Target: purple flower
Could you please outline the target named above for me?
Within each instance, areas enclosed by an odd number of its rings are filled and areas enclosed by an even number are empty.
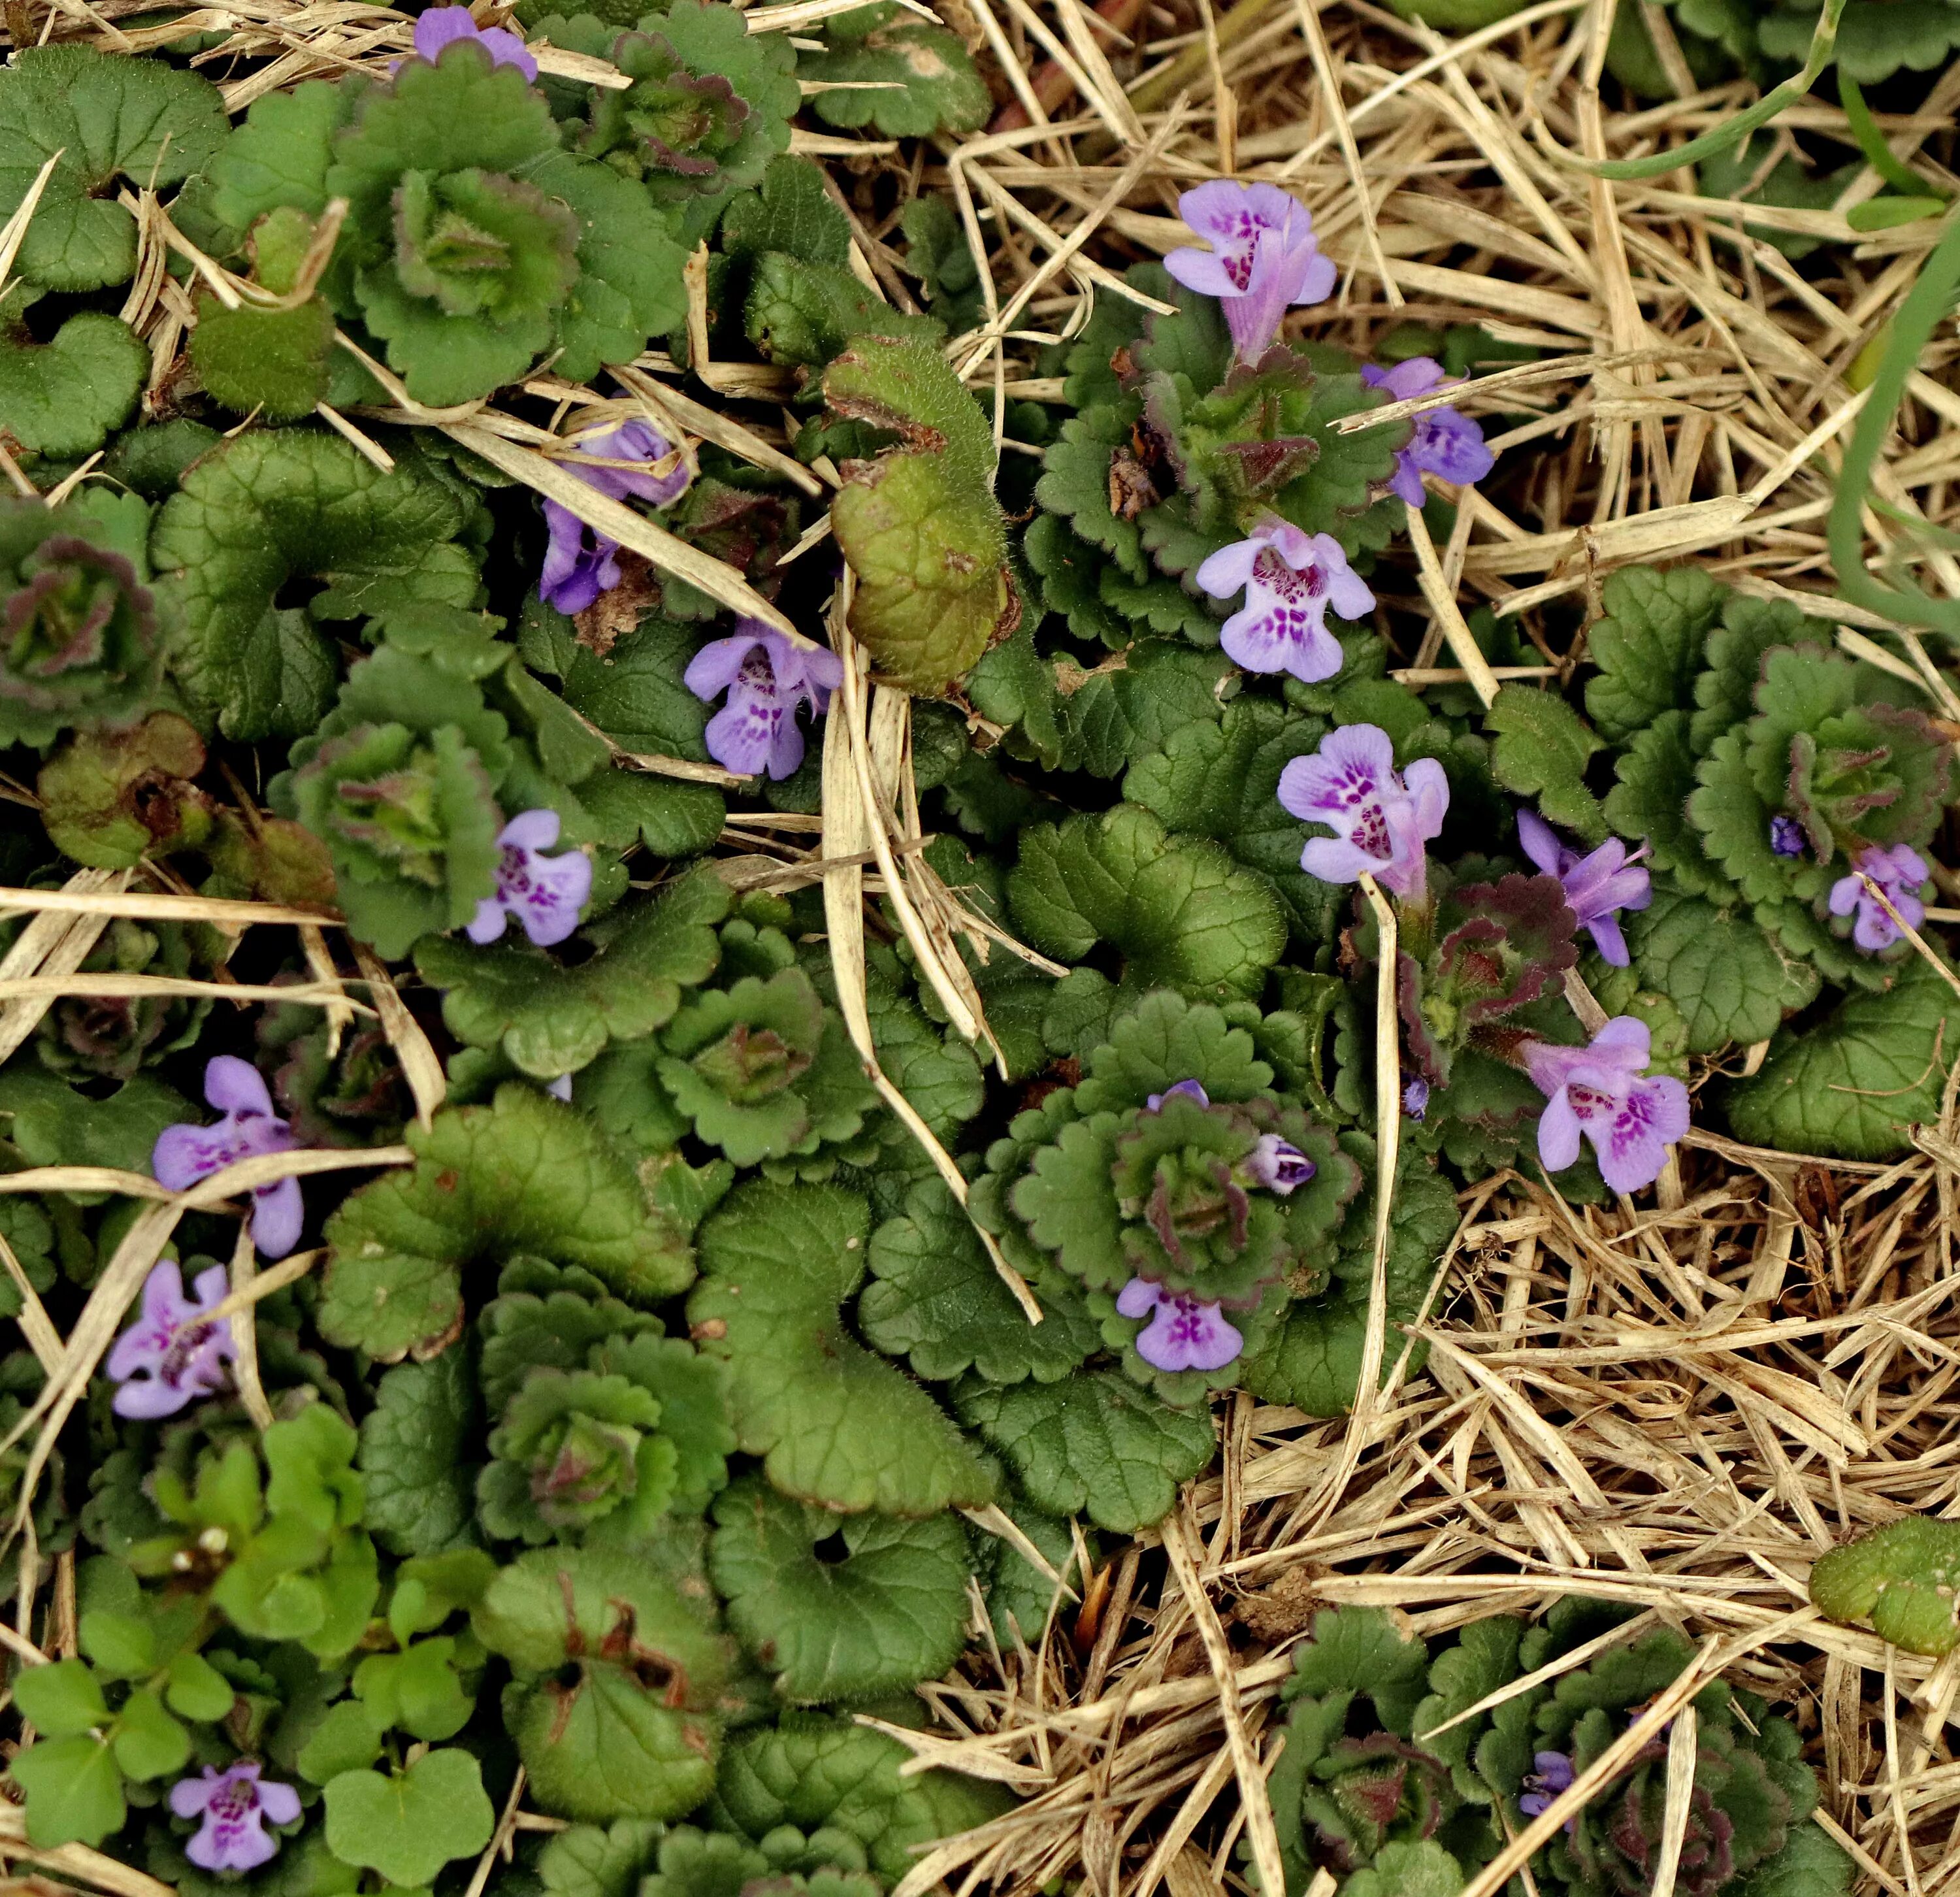
[[[1393,769],[1393,746],[1386,731],[1370,724],[1341,726],[1325,736],[1316,753],[1295,758],[1285,766],[1278,784],[1278,799],[1290,814],[1331,826],[1336,836],[1310,839],[1302,853],[1302,868],[1322,880],[1347,883],[1371,872],[1383,886],[1403,898],[1420,898],[1426,888],[1425,842],[1438,836],[1449,802],[1449,785],[1442,766],[1432,759],[1417,759],[1400,775]]]
[[[1186,247],[1172,250],[1165,259],[1166,269],[1177,282],[1222,301],[1238,356],[1255,360],[1274,342],[1287,307],[1319,302],[1331,294],[1336,281],[1335,266],[1317,249],[1309,211],[1276,186],[1214,180],[1181,195],[1179,214],[1196,234],[1210,241],[1210,252]]]
[[[589,607],[600,593],[618,585],[622,576],[616,558],[620,543],[597,532],[562,504],[546,498],[542,505],[550,539],[539,578],[539,594],[545,603],[568,616]],[[635,469],[597,467],[569,461],[558,465],[610,498],[622,501],[632,495],[663,507],[678,499],[690,484],[691,474],[683,457],[678,457],[665,473]],[[649,422],[635,419],[611,430],[575,438],[570,444],[583,454],[610,460],[656,463],[675,455],[674,446]]]
[[[1418,1076],[1410,1079],[1404,1088],[1402,1097],[1403,1111],[1406,1116],[1419,1124],[1424,1121],[1430,1094],[1430,1085],[1425,1079]]]
[[[1156,1369],[1173,1373],[1193,1369],[1209,1371],[1221,1368],[1236,1358],[1243,1346],[1242,1334],[1221,1316],[1219,1304],[1201,1303],[1186,1294],[1170,1291],[1148,1279],[1131,1278],[1115,1300],[1119,1314],[1134,1319],[1149,1316],[1151,1320],[1134,1340],[1139,1354]]]
[[[1865,885],[1863,877],[1877,886],[1901,921],[1916,929],[1923,920],[1924,906],[1918,892],[1930,876],[1927,865],[1916,852],[1903,845],[1886,848],[1869,846],[1854,859],[1853,872],[1834,883],[1829,896],[1829,912],[1840,917],[1857,913],[1851,939],[1866,953],[1876,953],[1902,939],[1902,931]]]
[[[515,915],[533,944],[547,947],[563,941],[573,933],[591,890],[592,862],[581,851],[569,851],[549,859],[540,853],[558,842],[562,822],[556,810],[541,807],[524,812],[507,823],[497,836],[501,853],[493,896],[482,899],[466,931],[470,940],[480,944],[495,941],[504,934],[508,917]]]
[[[1195,1100],[1200,1106],[1208,1107],[1211,1104],[1207,1091],[1200,1082],[1195,1079],[1186,1079],[1172,1084],[1163,1093],[1148,1095],[1146,1103],[1147,1111],[1160,1111],[1164,1100],[1170,1095],[1182,1095]]]
[[[164,1128],[152,1151],[152,1171],[158,1181],[172,1192],[182,1192],[199,1180],[245,1158],[291,1151],[300,1143],[285,1120],[275,1116],[266,1083],[255,1067],[234,1056],[219,1055],[206,1064],[205,1099],[224,1116],[210,1128],[183,1123]],[[304,1219],[304,1199],[298,1178],[289,1177],[257,1189],[251,1227],[256,1248],[269,1259],[285,1256],[298,1244]]]
[[[567,1072],[547,1083],[544,1090],[553,1097],[569,1104],[573,1098],[573,1074]]]
[[[1548,1171],[1559,1172],[1579,1157],[1581,1132],[1594,1145],[1602,1176],[1612,1190],[1629,1193],[1654,1181],[1666,1162],[1668,1147],[1685,1134],[1691,1122],[1688,1090],[1678,1079],[1644,1075],[1650,1054],[1650,1029],[1636,1017],[1619,1016],[1607,1022],[1586,1049],[1563,1047],[1534,1040],[1524,1044],[1521,1057],[1529,1077],[1548,1098],[1537,1129],[1540,1158]]]
[[[1246,603],[1223,624],[1221,642],[1227,654],[1247,671],[1265,673],[1287,671],[1305,683],[1318,683],[1335,676],[1344,663],[1343,650],[1325,625],[1329,606],[1344,619],[1356,619],[1374,609],[1375,595],[1351,568],[1338,542],[1326,533],[1309,535],[1289,523],[1271,516],[1255,525],[1249,537],[1220,549],[1206,559],[1195,573],[1196,584],[1214,598],[1227,598],[1244,588]]]
[[[1623,841],[1613,838],[1583,857],[1561,843],[1548,824],[1534,813],[1521,810],[1516,813],[1519,838],[1527,856],[1542,873],[1558,879],[1580,925],[1588,929],[1602,959],[1614,967],[1627,967],[1631,961],[1616,913],[1621,909],[1643,910],[1651,902],[1650,872],[1637,864],[1647,848],[1644,844],[1630,857]]]
[[[798,645],[757,619],[743,619],[734,635],[711,642],[698,652],[684,673],[685,684],[699,699],[709,702],[726,689],[728,700],[706,727],[705,739],[711,757],[731,771],[751,776],[766,768],[771,778],[780,780],[791,775],[803,761],[806,744],[795,714],[804,701],[819,715],[826,711],[830,692],[842,683],[842,664],[827,648]]]
[[[1422,411],[1412,418],[1414,431],[1408,444],[1398,453],[1395,472],[1389,485],[1392,492],[1411,506],[1421,507],[1425,497],[1422,475],[1430,472],[1458,486],[1472,484],[1489,473],[1494,461],[1477,423],[1446,405]],[[1386,370],[1365,363],[1360,371],[1365,384],[1384,390],[1394,403],[1409,399],[1456,384],[1431,358],[1419,357],[1404,361]]]
[[[181,1818],[202,1817],[201,1826],[184,1848],[191,1862],[207,1870],[240,1872],[255,1869],[269,1861],[279,1849],[279,1839],[266,1835],[265,1824],[287,1825],[298,1821],[302,1811],[298,1793],[288,1784],[260,1781],[261,1765],[256,1761],[238,1760],[221,1773],[206,1765],[200,1778],[181,1779],[173,1788],[169,1798],[172,1811]]]
[[[519,35],[502,28],[479,29],[467,5],[453,5],[429,9],[419,15],[414,30],[413,41],[416,56],[433,64],[447,46],[462,40],[472,40],[485,47],[493,67],[506,64],[517,68],[527,81],[536,81],[539,67]]]
[[[224,1364],[234,1356],[236,1345],[228,1323],[208,1322],[205,1316],[228,1295],[227,1274],[216,1265],[198,1275],[193,1300],[185,1297],[178,1264],[167,1260],[154,1266],[144,1284],[141,1318],[118,1338],[108,1358],[106,1373],[119,1385],[112,1404],[117,1415],[147,1421],[173,1415],[197,1399],[215,1393],[224,1386]]]
[[[1262,1135],[1253,1151],[1242,1163],[1245,1173],[1252,1182],[1285,1197],[1314,1177],[1317,1167],[1303,1152],[1276,1134]]]
[[[1518,1800],[1519,1811],[1527,1818],[1536,1818],[1547,1810],[1557,1797],[1570,1787],[1576,1777],[1573,1760],[1567,1754],[1549,1750],[1535,1752],[1532,1771],[1525,1776],[1522,1784],[1524,1788]]]
[[[1804,855],[1807,838],[1802,825],[1796,819],[1778,814],[1771,818],[1769,836],[1771,848],[1777,856],[1795,859]]]

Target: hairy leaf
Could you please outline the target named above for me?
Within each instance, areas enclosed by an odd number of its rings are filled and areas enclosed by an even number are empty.
[[[1698,567],[1665,569],[1629,567],[1609,575],[1601,590],[1606,614],[1587,629],[1588,651],[1599,673],[1586,686],[1585,704],[1596,728],[1610,743],[1624,743],[1669,709],[1691,710],[1707,635],[1717,623],[1728,590]]]
[[[1491,766],[1500,785],[1519,794],[1536,797],[1545,818],[1575,831],[1591,844],[1603,841],[1607,832],[1602,807],[1583,781],[1586,760],[1602,747],[1600,740],[1560,696],[1529,686],[1505,684],[1486,715],[1486,728],[1496,734]]]
[[[470,1368],[463,1350],[452,1347],[426,1364],[406,1364],[387,1372],[376,1386],[374,1407],[361,1421],[358,1460],[366,1488],[365,1524],[383,1544],[397,1554],[427,1555],[473,1545],[474,1442],[478,1410]]]
[[[100,447],[108,435],[129,422],[150,369],[149,352],[127,325],[113,316],[85,310],[68,318],[51,341],[43,345],[0,336],[0,431],[27,452],[58,457],[81,457]]]
[[[1642,979],[1674,1001],[1686,1026],[1688,1052],[1713,1053],[1730,1041],[1752,1042],[1769,1039],[1787,1016],[1809,1003],[1819,985],[1815,969],[1790,957],[1746,915],[1714,906],[1696,897],[1661,892],[1647,911],[1627,918],[1635,966]]]

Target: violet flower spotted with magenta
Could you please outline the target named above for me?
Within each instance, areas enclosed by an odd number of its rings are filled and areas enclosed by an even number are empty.
[[[1243,1335],[1223,1316],[1219,1304],[1202,1303],[1188,1294],[1170,1291],[1145,1278],[1136,1278],[1125,1286],[1116,1298],[1116,1310],[1125,1318],[1151,1319],[1134,1339],[1138,1354],[1154,1368],[1169,1373],[1220,1370],[1237,1358],[1243,1347]]]
[[[1519,1812],[1528,1819],[1540,1816],[1574,1781],[1576,1775],[1573,1762],[1569,1754],[1554,1750],[1540,1750],[1533,1755],[1533,1770],[1525,1776],[1518,1801]]]
[[[1602,1176],[1611,1190],[1630,1193],[1652,1183],[1664,1167],[1670,1147],[1688,1132],[1690,1122],[1689,1098],[1684,1083],[1670,1076],[1648,1076],[1651,1033],[1644,1021],[1622,1015],[1609,1020],[1583,1049],[1527,1040],[1520,1049],[1520,1064],[1548,1101],[1538,1125],[1538,1156],[1548,1171],[1561,1171],[1580,1157],[1582,1134],[1594,1147]]]
[[[1338,541],[1327,533],[1309,534],[1275,517],[1268,517],[1242,539],[1212,552],[1200,565],[1195,577],[1197,586],[1214,598],[1224,599],[1244,590],[1245,603],[1223,626],[1220,642],[1226,654],[1247,671],[1263,673],[1286,672],[1307,683],[1322,682],[1338,674],[1344,659],[1342,648],[1325,623],[1329,610],[1351,621],[1373,611],[1376,596],[1351,568]]]
[[[1526,855],[1541,872],[1558,880],[1580,925],[1589,931],[1602,958],[1612,966],[1628,967],[1630,957],[1618,916],[1621,910],[1642,911],[1652,900],[1651,876],[1639,861],[1647,851],[1645,845],[1630,855],[1624,842],[1614,837],[1583,857],[1561,842],[1549,825],[1532,811],[1519,810],[1517,816],[1519,839]]]
[[[1425,500],[1423,474],[1431,473],[1455,486],[1472,485],[1489,473],[1494,463],[1478,425],[1450,405],[1421,410],[1411,418],[1412,438],[1398,453],[1395,471],[1389,482],[1390,491],[1411,506],[1421,508]],[[1402,402],[1455,384],[1433,358],[1416,356],[1384,369],[1373,364],[1363,364],[1360,373],[1367,385],[1382,390],[1392,402]]]
[[[660,508],[670,505],[685,493],[692,478],[685,457],[651,423],[635,419],[613,429],[574,438],[569,444],[585,455],[603,460],[653,465],[616,467],[596,466],[581,462],[562,462],[560,467],[614,501],[640,498]],[[594,530],[562,504],[548,498],[542,504],[550,539],[539,577],[539,594],[546,604],[569,616],[577,615],[620,582],[619,542]]]
[[[224,1116],[211,1127],[184,1123],[166,1128],[154,1142],[152,1173],[169,1190],[177,1192],[241,1160],[294,1150],[300,1143],[285,1120],[275,1116],[266,1082],[256,1068],[235,1056],[219,1055],[207,1062],[204,1091],[207,1103]],[[304,1217],[304,1198],[298,1178],[288,1177],[256,1189],[250,1230],[258,1251],[270,1259],[282,1258],[298,1245]]]
[[[206,1871],[234,1873],[253,1870],[270,1861],[279,1849],[281,1840],[267,1832],[265,1826],[293,1824],[301,1817],[301,1800],[292,1785],[262,1779],[262,1766],[256,1761],[239,1760],[221,1772],[207,1765],[199,1778],[180,1779],[170,1793],[170,1808],[179,1818],[200,1819],[199,1830],[184,1844],[185,1855]]]
[[[167,1259],[153,1268],[143,1285],[139,1319],[117,1338],[105,1365],[106,1373],[118,1386],[111,1405],[117,1415],[150,1421],[177,1414],[192,1403],[224,1388],[227,1365],[235,1358],[237,1345],[228,1322],[212,1321],[208,1315],[228,1294],[228,1273],[216,1265],[198,1274],[190,1298],[185,1296],[179,1264]]]
[[[1335,834],[1307,841],[1300,863],[1306,872],[1328,883],[1351,883],[1367,873],[1398,896],[1421,901],[1427,880],[1425,844],[1439,835],[1450,795],[1443,765],[1428,758],[1414,760],[1402,774],[1394,769],[1393,745],[1386,732],[1376,725],[1360,724],[1341,727],[1324,737],[1316,753],[1294,759],[1284,767],[1278,788],[1278,802],[1294,817],[1328,826]]]
[[[1251,1152],[1239,1163],[1247,1183],[1266,1188],[1284,1198],[1315,1177],[1314,1163],[1296,1147],[1276,1134],[1262,1135]],[[1185,1079],[1173,1084],[1163,1092],[1147,1096],[1146,1110],[1160,1112],[1166,1098],[1182,1095],[1208,1108],[1211,1103],[1207,1090],[1196,1079]]]
[[[1831,915],[1841,918],[1856,915],[1850,937],[1856,947],[1869,954],[1876,954],[1904,939],[1899,921],[1916,930],[1924,921],[1925,906],[1920,892],[1931,875],[1927,864],[1915,851],[1901,845],[1889,848],[1868,848],[1856,858],[1851,872],[1833,883],[1828,902]],[[1866,884],[1866,878],[1884,896],[1883,903]],[[1887,913],[1886,902],[1896,915]]]
[[[1214,180],[1181,195],[1179,215],[1211,248],[1179,247],[1166,256],[1164,267],[1178,283],[1220,300],[1239,358],[1255,360],[1275,340],[1287,307],[1322,302],[1333,292],[1336,267],[1316,245],[1310,211],[1276,186]]]
[[[711,756],[726,769],[746,776],[766,774],[776,781],[788,777],[802,764],[806,743],[796,715],[806,703],[819,718],[828,710],[830,693],[842,684],[842,664],[829,648],[797,643],[759,620],[739,620],[737,633],[703,646],[687,667],[683,682],[697,697],[709,703],[726,691],[727,701],[708,724],[705,737]]]
[[[581,851],[571,850],[552,858],[542,854],[559,840],[562,820],[555,810],[542,808],[524,812],[506,824],[496,838],[500,853],[493,895],[482,900],[466,931],[471,941],[483,945],[499,939],[514,916],[533,945],[548,947],[562,943],[573,933],[590,893],[593,876],[592,861]]]

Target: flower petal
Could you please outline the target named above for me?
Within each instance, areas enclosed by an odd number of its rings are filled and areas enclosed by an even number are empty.
[[[304,1198],[298,1179],[290,1177],[259,1189],[255,1195],[256,1207],[251,1221],[252,1234],[256,1249],[266,1258],[276,1259],[288,1255],[298,1243],[304,1220]]]
[[[1538,1146],[1541,1160],[1548,1171],[1558,1172],[1577,1162],[1580,1148],[1580,1124],[1565,1091],[1561,1088],[1549,1101],[1538,1123]]]
[[[697,652],[683,673],[683,683],[688,689],[704,702],[711,702],[735,684],[744,660],[762,641],[759,632],[740,632],[709,643]]]
[[[212,1107],[226,1114],[273,1114],[273,1104],[264,1078],[255,1065],[234,1055],[217,1055],[207,1062],[204,1090],[206,1102]]]

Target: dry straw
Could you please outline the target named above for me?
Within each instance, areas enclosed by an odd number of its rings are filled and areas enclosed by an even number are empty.
[[[1960,1777],[1947,1737],[1960,1669],[1890,1653],[1871,1636],[1822,1623],[1804,1604],[1815,1555],[1846,1536],[1909,1512],[1960,1513],[1960,1326],[1952,1310],[1960,1126],[1953,1087],[1909,1157],[1863,1165],[1750,1150],[1698,1132],[1650,1207],[1567,1205],[1542,1176],[1504,1173],[1468,1190],[1418,1324],[1392,1330],[1377,1256],[1367,1357],[1384,1380],[1357,1416],[1332,1422],[1236,1396],[1220,1414],[1220,1460],[1160,1531],[1133,1544],[1091,1543],[1055,1576],[1055,1607],[1004,1649],[978,1622],[969,1663],[924,1695],[937,1717],[903,1736],[922,1766],[951,1765],[1014,1787],[1024,1802],[980,1831],[933,1851],[900,1887],[1023,1890],[1078,1878],[1098,1897],[1273,1888],[1276,1844],[1264,1787],[1290,1653],[1319,1607],[1370,1603],[1431,1635],[1579,1590],[1624,1602],[1637,1618],[1594,1647],[1659,1623],[1700,1650],[1669,1699],[1718,1668],[1794,1711],[1826,1786],[1816,1822],[1852,1853],[1861,1897],[1920,1897],[1960,1881]],[[1700,196],[1691,170],[1640,183],[1590,179],[1570,161],[1642,158],[1719,124],[1752,96],[1745,85],[1690,91],[1664,8],[1645,7],[1682,97],[1618,110],[1603,72],[1606,0],[1541,2],[1454,41],[1360,0],[1183,0],[1144,8],[1123,32],[1074,0],[943,0],[948,20],[990,52],[1026,119],[919,154],[887,142],[799,132],[794,148],[830,161],[867,282],[904,298],[902,259],[887,246],[905,197],[948,189],[985,263],[984,319],[948,358],[991,404],[1004,453],[1010,399],[1059,400],[1040,350],[1078,332],[1096,297],[1147,302],[1121,272],[1187,239],[1176,193],[1220,172],[1284,182],[1309,204],[1343,278],[1330,303],[1302,314],[1303,333],[1366,349],[1387,325],[1477,323],[1543,353],[1462,396],[1525,472],[1465,499],[1440,547],[1411,514],[1414,565],[1377,574],[1384,626],[1414,688],[1467,682],[1488,702],[1500,678],[1568,683],[1585,656],[1583,631],[1613,566],[1690,557],[1752,594],[1805,604],[1831,589],[1823,529],[1863,366],[1937,227],[1929,221],[1858,241],[1844,221],[1880,181],[1868,168],[1827,212],[1751,209]],[[864,1001],[867,941],[903,937],[940,1007],[986,1046],[985,1012],[964,955],[1026,954],[930,871],[909,762],[910,705],[869,676],[840,594],[828,635],[847,665],[822,755],[824,815],[731,817],[717,861],[740,888],[819,883],[842,1004],[867,1070],[959,1193],[957,1169],[881,1071]],[[837,472],[788,457],[781,372],[710,360],[704,276],[692,269],[695,375],[711,407],[651,354],[606,387],[539,378],[525,391],[556,405],[549,428],[487,403],[430,410],[374,364],[392,406],[325,419],[378,466],[391,464],[363,423],[435,428],[738,612],[780,616],[732,571],[575,479],[574,432],[644,414],[793,480],[818,503]],[[32,912],[0,963],[0,1050],[11,1052],[58,996],[102,991],[75,973],[111,918],[199,918],[228,931],[291,930],[312,982],[279,997],[344,1023],[371,1010],[397,1051],[422,1119],[441,1103],[441,1062],[386,970],[341,942],[331,919],[267,905],[202,902],[155,877],[83,872],[65,890],[0,892],[0,908]],[[227,36],[198,57],[241,112],[256,97],[313,75],[383,68],[409,44],[403,16],[362,0],[224,0],[161,26],[134,18],[142,0],[22,0],[39,36],[144,50],[196,31]],[[23,1288],[24,1338],[50,1369],[43,1396],[16,1431],[37,1471],[178,1217],[287,1173],[401,1163],[397,1150],[247,1162],[186,1193],[59,1167],[0,1181],[9,1189],[119,1190],[147,1202],[67,1339]],[[1950,329],[1927,352],[1881,460],[1866,530],[1875,559],[1901,518],[1955,525],[1959,399]],[[223,303],[251,288],[195,249],[148,193],[132,193],[140,258],[125,315],[149,345],[160,391],[196,311],[163,266],[174,251]],[[0,1641],[27,1660],[73,1650],[72,1557],[44,1579],[24,1501],[14,1622]],[[0,1851],[44,1882],[164,1897],[166,1886],[81,1847],[28,1849],[17,1809],[0,1803]],[[1960,700],[1911,633],[1847,610],[1841,644],[1923,689],[1930,708],[1960,725]],[[1894,154],[1953,186],[1927,144],[1960,106],[1959,65],[1909,118],[1880,116]],[[1475,606],[1515,619],[1537,661],[1496,672],[1465,624]],[[522,1808],[520,1781],[470,1886],[476,1897],[517,1835],[556,1825]],[[248,1337],[252,1302],[312,1256],[256,1274],[241,1251],[226,1313]],[[1670,1736],[1669,1838],[1685,1820],[1694,1727],[1678,1718]],[[803,30],[856,0],[754,7],[751,30]],[[1855,157],[1842,113],[1807,99],[1781,121]],[[1554,1806],[1474,1887],[1497,1888],[1575,1795]],[[1806,279],[1770,234],[1825,238],[1834,247]],[[622,767],[730,783],[728,773],[670,758],[616,758]],[[553,71],[617,83],[603,63],[547,50]],[[0,277],[33,212],[33,199],[0,231]],[[1930,559],[1932,583],[1960,596],[1960,562]],[[1398,1090],[1392,1032],[1379,1045],[1384,1097]],[[1764,1051],[1699,1064],[1698,1087]],[[975,1524],[1021,1545],[1018,1530],[989,1510]]]

